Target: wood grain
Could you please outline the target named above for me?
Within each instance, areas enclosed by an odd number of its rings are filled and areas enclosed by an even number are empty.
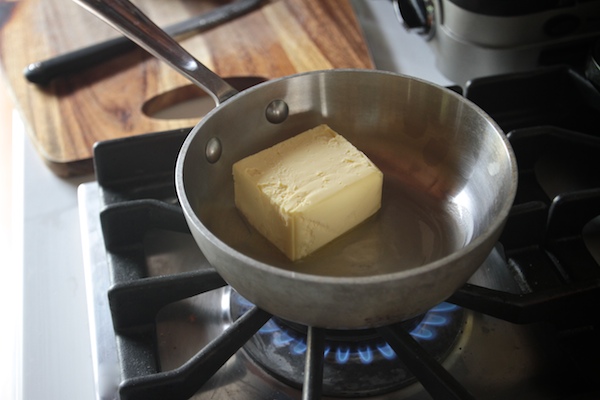
[[[30,83],[23,76],[23,69],[29,64],[119,35],[113,29],[72,2],[63,0],[21,0],[11,4],[11,13],[0,20],[0,59],[18,107],[26,122],[28,131],[40,155],[54,172],[62,177],[91,172],[92,147],[97,141],[193,126],[198,122],[196,118],[172,119],[155,119],[143,113],[143,104],[165,93],[185,93],[189,97],[189,91],[175,89],[189,85],[187,80],[139,48],[81,72],[56,79],[44,88]],[[295,0],[268,0],[258,10],[208,31],[187,36],[179,42],[200,60],[222,77],[259,76],[270,79],[305,71],[335,68],[373,68],[373,64],[349,1]],[[209,10],[227,2],[192,0],[147,0],[134,2],[156,22],[163,26]],[[170,101],[180,101],[176,96],[169,96]]]

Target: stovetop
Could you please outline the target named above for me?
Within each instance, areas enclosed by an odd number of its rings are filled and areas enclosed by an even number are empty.
[[[257,309],[225,284],[201,253],[189,232],[177,200],[173,177],[175,160],[188,129],[157,133],[96,144],[94,155],[97,181],[80,185],[79,196],[93,361],[98,399],[305,399],[355,397],[375,399],[405,399],[456,398],[507,399],[600,398],[597,379],[600,374],[599,314],[594,307],[600,303],[600,162],[600,94],[577,66],[554,66],[522,73],[479,78],[464,87],[451,87],[486,110],[508,135],[518,161],[519,183],[516,199],[500,241],[477,272],[459,291],[421,318],[374,330],[344,332],[319,330],[286,322]],[[382,62],[390,50],[383,45],[372,49],[378,68],[417,73]],[[368,9],[361,11],[363,26],[381,22],[381,16],[371,16]],[[403,59],[423,57],[425,53],[405,54]],[[434,75],[421,78],[451,84]],[[434,62],[425,56],[421,63]]]
[[[405,379],[381,393],[373,392],[372,399],[416,399],[438,397],[501,399],[514,398],[561,398],[598,392],[595,384],[599,372],[598,314],[593,307],[600,301],[600,200],[599,151],[600,94],[579,73],[567,67],[549,67],[531,72],[474,80],[463,94],[486,110],[508,134],[519,164],[519,186],[514,206],[498,245],[466,285],[433,312],[434,316],[409,329],[396,326],[376,332],[370,348],[341,347],[335,338],[325,352],[325,376],[322,389],[327,398],[329,374],[336,376],[348,360],[391,355],[392,364]],[[302,398],[303,369],[295,369],[287,357],[304,359],[311,351],[303,332],[289,326],[241,301],[210,266],[191,238],[175,196],[173,177],[175,158],[188,130],[177,130],[100,143],[95,147],[96,181],[80,186],[86,269],[94,359],[99,399],[175,398],[292,399]],[[433,353],[427,339],[448,323],[456,328],[441,352]],[[266,352],[282,358],[288,372],[273,372],[261,365]],[[461,308],[454,318],[439,310]],[[338,395],[357,396],[362,389],[353,389]],[[377,347],[387,341],[394,347]],[[231,312],[242,304],[243,312]]]

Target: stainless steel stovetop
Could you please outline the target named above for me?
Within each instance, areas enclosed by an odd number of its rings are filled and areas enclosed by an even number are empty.
[[[571,137],[570,125],[555,129],[539,123],[539,114],[529,121],[517,112],[508,112],[501,100],[509,104],[514,100],[497,95],[499,90],[515,87],[530,93],[525,82],[536,81],[537,75],[522,77],[515,80],[484,82],[481,96],[476,85],[469,95],[511,132],[526,120],[527,128],[512,135],[520,168],[520,182],[542,181],[540,191],[536,185],[520,187],[513,214],[507,225],[506,241],[499,244],[469,282],[472,286],[448,300],[458,304],[469,303],[459,311],[445,303],[410,330],[412,337],[427,349],[429,337],[452,325],[453,334],[436,356],[447,371],[476,398],[495,399],[523,398],[532,399],[564,398],[571,394],[586,391],[595,371],[580,373],[580,351],[564,351],[563,338],[597,336],[594,316],[589,324],[562,324],[551,320],[552,308],[537,307],[537,301],[543,301],[549,287],[562,280],[598,302],[599,273],[593,270],[581,278],[567,270],[560,279],[535,272],[539,248],[531,249],[528,240],[537,233],[535,227],[542,225],[559,197],[566,191],[585,197],[586,204],[596,201],[600,184],[593,174],[581,174],[572,162],[600,151],[597,136],[586,142],[587,154],[572,152],[557,164],[548,161],[550,155],[534,149],[567,148],[559,142],[565,135]],[[120,385],[133,386],[145,377],[159,374],[166,379],[178,372],[195,371],[189,364],[234,324],[240,307],[249,308],[231,288],[215,283],[213,289],[170,302],[149,317],[135,309],[124,317],[110,311],[122,304],[109,304],[109,292],[147,283],[171,284],[170,278],[192,281],[203,271],[210,274],[212,269],[185,229],[167,229],[160,224],[147,226],[141,231],[135,226],[163,212],[173,213],[177,203],[173,190],[169,167],[185,132],[179,131],[100,144],[96,154],[98,181],[81,185],[79,192],[87,292],[98,399],[120,399]],[[300,331],[274,319],[268,322],[247,345],[232,355],[193,395],[193,399],[300,399],[304,395],[292,377],[299,372],[291,360],[304,358],[307,350]],[[420,37],[404,36],[388,2],[381,1],[357,6],[358,15],[379,67],[422,77],[443,85],[451,84],[428,64],[433,57]],[[369,348],[342,347],[347,342],[334,340],[325,359],[335,375],[350,360],[364,364],[367,371],[374,357],[390,357],[391,368],[397,368],[398,358],[367,333]],[[429,393],[406,372],[408,378],[389,391],[368,397],[375,399],[430,399]],[[600,232],[600,218],[594,217],[586,226],[586,242],[597,269]],[[287,372],[268,372],[259,353],[273,353]],[[555,83],[572,72],[559,69],[541,75]],[[540,111],[523,105],[523,95],[514,95],[521,101],[520,110],[529,116]],[[149,155],[156,146],[167,160],[158,161]],[[588,121],[578,114],[582,107],[575,106],[577,116],[567,115],[564,120]],[[540,318],[529,316],[529,311],[539,308],[547,314]],[[559,294],[548,298],[563,306],[562,297],[576,296]],[[500,311],[481,312],[488,305],[500,305]],[[512,307],[514,301],[517,311],[504,318],[505,309]],[[131,214],[141,212],[141,218],[124,223]],[[406,61],[413,51],[418,61],[412,64]],[[532,305],[527,303],[528,295],[538,292]],[[134,212],[120,206],[135,203]],[[494,290],[492,298],[486,297],[485,288]],[[132,302],[144,297],[133,291]],[[588,355],[591,359],[599,350],[591,348]],[[138,173],[145,167],[151,177]],[[557,310],[556,314],[569,314],[569,310]],[[127,237],[132,228],[137,238]],[[354,379],[359,381],[363,374],[358,371]],[[291,376],[282,380],[273,375]],[[587,125],[594,126],[596,116]],[[532,137],[542,141],[529,143]]]
[[[515,398],[526,394],[529,399],[546,399],[548,395],[535,380],[545,369],[545,351],[536,340],[537,327],[517,325],[477,313],[466,311],[460,326],[460,335],[452,345],[442,365],[478,398],[495,399]],[[118,399],[118,386],[121,381],[119,355],[107,297],[111,282],[99,219],[102,197],[96,182],[81,185],[79,192],[87,248],[86,273],[90,312],[94,316],[91,322],[94,362],[98,388],[98,399]],[[170,304],[158,313],[156,327],[157,346],[162,370],[177,369],[231,325],[230,306],[231,288],[225,287]],[[278,381],[253,361],[245,350],[237,352],[203,387],[193,399],[301,399],[301,391]],[[147,234],[144,240],[147,264],[150,276],[168,275],[193,271],[199,268],[211,269],[190,235],[157,229]],[[519,293],[519,289],[507,270],[495,270],[499,254],[495,251],[472,279],[472,283],[488,282]],[[371,398],[378,399],[430,399],[417,382],[403,389]],[[281,344],[285,351],[292,351],[290,344]]]

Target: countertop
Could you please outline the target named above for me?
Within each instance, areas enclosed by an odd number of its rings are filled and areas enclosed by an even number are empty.
[[[93,180],[94,176],[86,176],[75,179],[60,178],[50,171],[40,158],[27,135],[19,115],[13,110],[5,85],[0,85],[0,147],[0,192],[0,246],[4,259],[4,272],[0,291],[3,321],[3,328],[0,332],[0,375],[2,379],[0,399],[94,399],[94,389],[79,227],[77,188],[82,182]],[[443,85],[452,84],[435,69],[433,54],[422,39],[416,35],[405,32],[396,20],[390,2],[386,0],[355,2],[377,68],[412,75]]]
[[[88,328],[76,190],[78,185],[85,180],[92,180],[92,176],[69,180],[57,178],[42,161],[25,132],[23,123],[16,111],[3,111],[9,118],[2,120],[1,133],[5,142],[10,141],[10,157],[2,158],[2,172],[10,171],[8,186],[1,188],[7,207],[3,211],[10,210],[10,218],[3,219],[2,238],[5,271],[0,290],[3,320],[3,328],[0,335],[0,373],[3,379],[0,395],[2,399],[93,399],[93,381]]]

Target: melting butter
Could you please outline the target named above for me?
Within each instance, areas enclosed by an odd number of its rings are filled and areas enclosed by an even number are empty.
[[[342,136],[326,125],[320,125],[237,162],[233,166],[234,189],[236,206],[252,225],[290,259],[294,261],[305,257],[364,221],[380,209],[383,180],[383,174],[367,157]]]

